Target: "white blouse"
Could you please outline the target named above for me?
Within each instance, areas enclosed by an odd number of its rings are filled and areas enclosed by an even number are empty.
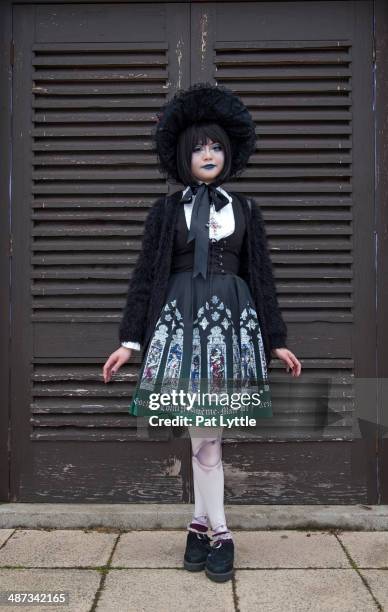
[[[230,235],[234,232],[235,226],[235,222],[232,203],[232,197],[224,190],[219,185],[216,189],[228,198],[229,202],[218,211],[215,210],[215,205],[211,203],[209,217],[209,238],[217,241]],[[184,204],[184,209],[187,227],[190,228],[192,212],[195,199],[195,194],[191,201]],[[122,347],[138,350],[142,350],[139,342],[126,341],[121,343]],[[182,193],[182,198],[189,188],[188,186]]]

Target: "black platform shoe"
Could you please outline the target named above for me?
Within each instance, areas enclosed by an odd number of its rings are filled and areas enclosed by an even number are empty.
[[[224,582],[232,578],[234,571],[233,567],[234,559],[234,543],[232,539],[220,539],[215,542],[211,548],[211,551],[206,559],[205,570],[207,577],[216,582]]]
[[[204,569],[207,557],[211,550],[210,539],[206,533],[199,533],[192,531],[188,531],[186,547],[184,557],[184,568],[189,571],[200,571]]]

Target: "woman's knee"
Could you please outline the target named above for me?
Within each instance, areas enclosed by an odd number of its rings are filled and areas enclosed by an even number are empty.
[[[202,443],[197,450],[197,452],[193,453],[196,458],[201,465],[207,467],[214,467],[218,465],[222,457],[221,442],[219,438],[213,439],[206,439],[202,441]]]

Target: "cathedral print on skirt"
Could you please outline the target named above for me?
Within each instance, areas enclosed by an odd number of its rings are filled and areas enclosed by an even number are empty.
[[[168,294],[148,346],[129,410],[130,414],[145,417],[157,416],[163,419],[179,416],[188,418],[187,424],[206,426],[211,418],[211,425],[225,424],[225,417],[244,417],[254,419],[272,416],[272,403],[263,342],[256,310],[247,285],[239,276],[231,275],[233,283],[226,283],[221,280],[213,285],[211,295],[198,289],[199,285],[192,281],[186,273],[178,273],[171,281]],[[186,279],[186,283],[178,282]]]

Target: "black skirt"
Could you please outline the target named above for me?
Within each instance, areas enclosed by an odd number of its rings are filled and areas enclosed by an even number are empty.
[[[264,348],[257,314],[250,290],[244,279],[233,273],[212,273],[210,282],[200,276],[192,279],[192,270],[173,272],[169,280],[165,302],[147,348],[129,410],[130,414],[143,417],[154,417],[153,424],[161,424],[167,419],[177,418],[166,424],[182,426],[255,426],[258,419],[272,417],[272,404]]]

